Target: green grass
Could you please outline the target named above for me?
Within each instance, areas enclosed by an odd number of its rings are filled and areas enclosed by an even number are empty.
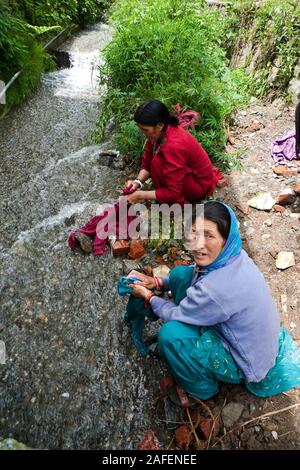
[[[107,86],[107,94],[95,135],[98,142],[103,138],[106,121],[114,116],[117,127],[116,140],[119,150],[137,160],[141,153],[144,142],[132,119],[136,107],[145,99],[154,98],[161,100],[171,109],[178,102],[184,109],[191,108],[199,112],[201,116],[199,124],[193,133],[214,160],[223,161],[223,150],[226,139],[225,124],[232,111],[248,100],[248,78],[242,70],[229,70],[225,47],[221,46],[225,23],[224,18],[216,11],[203,7],[201,2],[193,2],[185,0],[120,0],[115,2],[112,10],[111,21],[115,29],[115,36],[104,52],[106,64],[100,68],[101,83]]]

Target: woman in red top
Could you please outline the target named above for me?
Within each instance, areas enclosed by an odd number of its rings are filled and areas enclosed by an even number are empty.
[[[126,198],[130,204],[142,202],[149,200],[156,200],[160,203],[172,204],[199,201],[212,194],[218,180],[208,155],[198,142],[189,132],[178,126],[179,122],[177,116],[170,113],[165,105],[157,100],[148,100],[140,105],[135,113],[134,118],[138,126],[147,139],[144,153],[142,157],[141,168],[135,181],[127,181],[126,188],[136,189],[143,188],[143,182],[151,177],[156,189],[151,191],[135,191]]]

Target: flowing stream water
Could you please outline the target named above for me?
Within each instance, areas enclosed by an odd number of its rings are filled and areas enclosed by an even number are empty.
[[[78,33],[59,48],[58,56],[63,57],[69,67],[45,74],[36,92],[26,103],[15,109],[0,122],[0,204],[1,216],[0,239],[1,296],[0,319],[0,341],[4,342],[6,350],[6,363],[0,366],[0,436],[14,438],[34,448],[133,449],[144,431],[153,426],[154,414],[151,407],[158,392],[159,363],[156,358],[141,359],[131,344],[129,333],[122,320],[125,302],[116,292],[116,283],[122,272],[122,260],[111,258],[109,252],[102,257],[85,256],[79,252],[71,253],[66,244],[68,232],[83,223],[100,210],[101,204],[115,200],[126,176],[121,169],[105,164],[100,153],[110,148],[110,144],[88,145],[89,139],[101,110],[101,94],[97,82],[97,66],[102,59],[99,52],[111,39],[111,30],[107,25],[98,24]]]

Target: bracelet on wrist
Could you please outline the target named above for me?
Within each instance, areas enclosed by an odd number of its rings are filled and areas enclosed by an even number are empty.
[[[154,277],[155,285],[156,289],[160,291],[161,290],[162,290],[163,283],[161,279],[158,277]]]
[[[140,181],[142,180],[136,179],[135,178],[134,183],[137,183],[139,186],[141,190],[143,187],[143,183]]]
[[[149,303],[151,298],[156,295],[152,292],[150,292],[150,294],[149,292],[145,298],[145,302],[148,303]]]

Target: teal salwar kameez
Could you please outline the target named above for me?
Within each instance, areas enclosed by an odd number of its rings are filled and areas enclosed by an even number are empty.
[[[169,321],[160,328],[158,340],[159,350],[176,382],[190,395],[202,399],[208,399],[217,393],[219,389],[219,382],[232,383],[244,383],[248,390],[255,395],[262,397],[266,397],[278,394],[300,385],[300,353],[288,332],[284,328],[280,329],[279,340],[279,353],[276,360],[276,364],[270,370],[265,378],[257,383],[246,383],[242,373],[235,363],[231,355],[224,347],[216,332],[212,328],[195,326],[176,321]],[[186,290],[191,284],[194,269],[182,266],[170,271],[170,286],[174,302],[178,305],[186,295]]]

